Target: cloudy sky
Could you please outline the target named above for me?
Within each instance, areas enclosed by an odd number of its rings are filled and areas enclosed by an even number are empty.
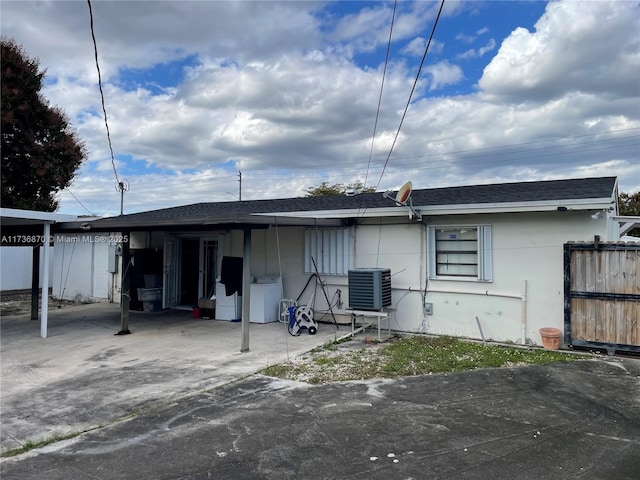
[[[419,188],[515,181],[617,175],[623,192],[640,191],[640,7],[637,1],[446,1],[399,133],[397,133],[440,8],[440,1],[398,2],[394,18],[394,1],[252,1],[92,1],[93,21],[117,175],[131,186],[125,197],[125,213],[198,202],[235,200],[240,194],[245,199],[303,196],[306,189],[321,184],[362,182],[379,190],[394,189],[409,179]],[[103,117],[87,1],[1,1],[1,34],[13,38],[48,71],[44,96],[65,111],[90,154],[71,187],[61,194],[61,213],[111,215],[119,213],[119,196]],[[384,86],[380,95],[392,17],[393,27]]]

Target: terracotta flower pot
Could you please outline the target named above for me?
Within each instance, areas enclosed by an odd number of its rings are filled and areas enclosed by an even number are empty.
[[[558,350],[560,345],[560,340],[562,333],[562,331],[556,328],[548,327],[544,327],[539,330],[541,335],[544,349],[551,350]]]

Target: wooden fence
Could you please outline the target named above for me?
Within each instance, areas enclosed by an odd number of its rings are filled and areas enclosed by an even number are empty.
[[[640,353],[640,243],[595,243],[569,243],[564,246],[565,296],[565,343],[572,346],[605,349],[610,353],[621,351]]]

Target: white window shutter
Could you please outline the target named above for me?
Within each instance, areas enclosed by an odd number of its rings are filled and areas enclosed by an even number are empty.
[[[315,269],[312,258],[315,260],[319,273],[323,274],[338,275],[347,275],[350,261],[349,257],[350,247],[350,236],[348,228],[328,229],[307,229],[304,233],[305,253],[305,273],[315,273]]]
[[[428,274],[429,278],[435,278],[436,274],[436,242],[435,227],[430,226],[428,229],[428,238],[427,242],[428,248]]]
[[[480,236],[479,234],[480,244],[479,253],[480,261],[479,280],[493,281],[492,268],[492,236],[491,225],[484,225],[480,227]]]

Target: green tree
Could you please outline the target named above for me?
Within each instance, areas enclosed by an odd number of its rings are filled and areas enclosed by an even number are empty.
[[[338,183],[329,186],[328,182],[324,181],[319,186],[306,189],[306,196],[309,197],[323,196],[340,195],[344,195],[351,190],[360,193],[371,193],[376,191],[374,187],[364,187],[362,183],[358,181],[346,185]]]
[[[85,147],[71,127],[65,114],[60,108],[50,105],[40,92],[46,72],[40,69],[38,59],[29,58],[14,39],[1,38],[1,145],[2,149],[1,202],[3,207],[49,211],[55,211],[59,205],[55,197],[60,190],[68,187],[86,156]]]
[[[640,191],[632,194],[620,192],[618,196],[618,207],[619,215],[624,216],[640,216]],[[628,235],[636,237],[640,237],[640,228],[635,228],[626,233]]]
[[[619,214],[623,216],[640,216],[640,191],[632,194],[623,192],[619,193],[618,198],[618,206]]]

